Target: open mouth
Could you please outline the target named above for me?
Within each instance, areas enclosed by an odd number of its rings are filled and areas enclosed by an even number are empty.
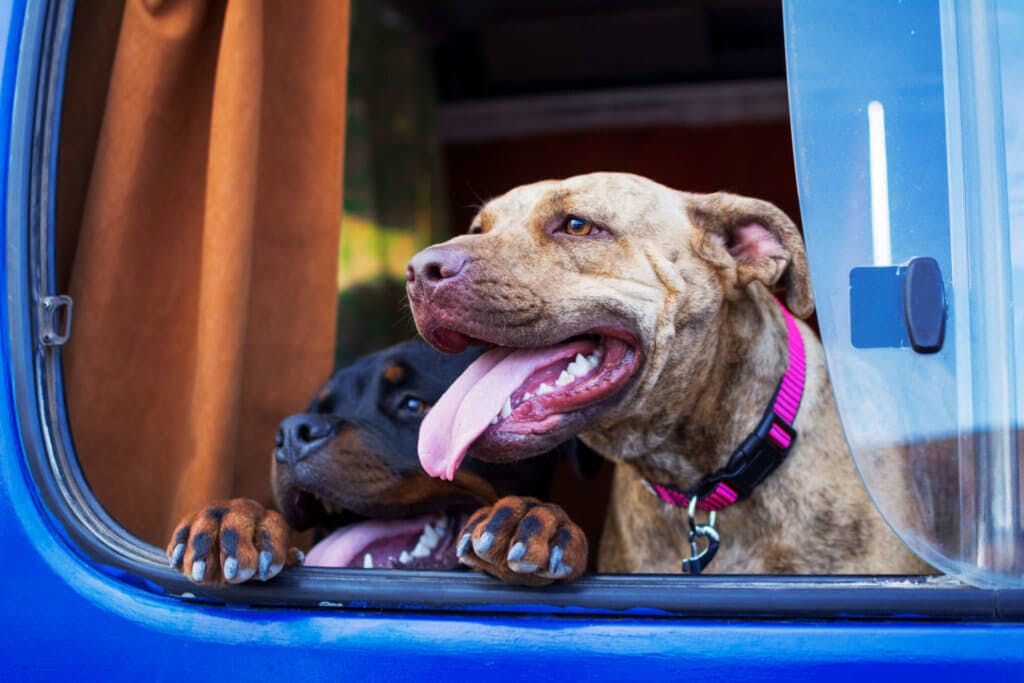
[[[426,416],[420,429],[419,442],[420,462],[429,475],[451,480],[468,451],[485,460],[516,460],[540,454],[581,431],[606,409],[628,384],[641,364],[635,336],[623,330],[602,328],[589,331],[556,344],[539,348],[517,349],[498,346],[486,352],[459,377]],[[434,330],[435,334],[450,339],[464,336],[452,330]]]
[[[467,521],[469,514],[460,512],[443,512],[429,514],[406,520],[371,520],[347,525],[336,530],[313,547],[306,556],[304,565],[311,566],[372,569],[376,568],[432,570],[451,570],[459,566],[456,550],[456,536]]]
[[[291,526],[299,531],[315,527],[332,531],[306,554],[304,565],[341,568],[452,570],[460,566],[455,550],[457,535],[478,505],[457,497],[438,501],[429,505],[432,511],[424,513],[422,507],[409,509],[403,517],[397,508],[382,514],[359,515],[304,488],[293,488],[279,501],[282,512]]]

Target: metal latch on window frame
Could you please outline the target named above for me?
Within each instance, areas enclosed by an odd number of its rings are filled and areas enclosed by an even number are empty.
[[[936,260],[930,257],[914,257],[902,265],[853,268],[850,272],[850,323],[851,343],[854,348],[901,348],[910,347],[919,354],[935,353],[942,349],[947,316],[947,307],[943,275]]]
[[[45,346],[61,346],[67,342],[71,332],[73,305],[73,299],[67,295],[44,296],[40,303],[40,319],[39,323],[41,343]]]

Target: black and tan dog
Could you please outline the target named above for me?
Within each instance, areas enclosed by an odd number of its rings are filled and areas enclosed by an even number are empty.
[[[678,572],[680,553],[688,547],[687,509],[691,502],[716,508],[721,547],[712,571],[727,573],[917,573],[929,570],[895,536],[873,505],[856,472],[841,430],[819,341],[802,321],[814,308],[803,242],[792,220],[769,202],[725,193],[697,194],[677,191],[633,174],[596,173],[522,186],[484,204],[467,234],[420,252],[409,264],[407,291],[419,331],[434,347],[453,353],[479,343],[491,349],[459,378],[423,424],[419,454],[427,472],[443,478],[457,477],[465,455],[497,463],[522,460],[574,435],[617,464],[611,504],[602,539],[599,568],[615,572]],[[477,562],[510,567],[518,557],[513,538],[476,530],[464,549]],[[877,463],[887,485],[908,493],[901,515],[917,517],[906,460],[897,455]],[[783,289],[790,314],[773,298],[773,288]],[[712,525],[689,522],[710,539]],[[538,553],[530,562],[543,567],[547,557]]]
[[[523,537],[528,543],[546,545],[557,535],[566,560],[552,569],[563,580],[575,579],[586,567],[587,543],[582,531],[556,506],[517,496],[545,495],[556,458],[575,455],[575,443],[562,444],[535,461],[503,465],[480,464],[463,469],[450,483],[430,478],[421,470],[416,451],[418,431],[426,412],[480,353],[471,351],[455,355],[440,354],[421,342],[410,342],[370,355],[335,373],[313,400],[308,412],[291,416],[281,422],[273,457],[273,488],[280,514],[248,499],[217,501],[182,520],[166,549],[171,565],[199,583],[238,583],[254,578],[266,580],[278,574],[285,565],[303,562],[302,552],[288,546],[289,527],[300,531],[314,527],[328,534],[304,557],[307,565],[341,567],[445,570],[459,566],[455,548],[472,513],[483,505],[510,506],[525,525]],[[534,512],[525,520],[521,510],[526,505]],[[562,568],[573,562],[573,572]]]

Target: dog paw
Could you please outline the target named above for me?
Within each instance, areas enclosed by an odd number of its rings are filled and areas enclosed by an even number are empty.
[[[275,577],[285,565],[300,564],[304,558],[300,550],[287,547],[289,528],[281,515],[249,499],[239,498],[226,501],[218,501],[183,519],[176,528],[167,549],[170,566],[186,575],[192,582],[200,584],[241,583],[254,578],[265,581]]]
[[[457,554],[461,562],[511,584],[541,586],[556,582],[571,582],[578,578],[587,567],[588,543],[584,533],[568,516],[561,507],[532,498],[509,496],[501,499],[491,506],[479,510],[471,516],[459,536]]]

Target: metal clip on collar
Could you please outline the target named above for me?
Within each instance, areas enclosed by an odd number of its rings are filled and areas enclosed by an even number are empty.
[[[698,496],[693,496],[690,500],[687,510],[690,529],[688,537],[691,553],[691,557],[682,560],[682,572],[694,575],[699,575],[711,563],[717,552],[720,540],[718,532],[714,528],[716,514],[713,510],[709,512],[707,524],[702,525],[697,523],[696,518],[697,505],[699,500]],[[697,537],[703,537],[707,539],[707,546],[702,550],[698,550]]]

